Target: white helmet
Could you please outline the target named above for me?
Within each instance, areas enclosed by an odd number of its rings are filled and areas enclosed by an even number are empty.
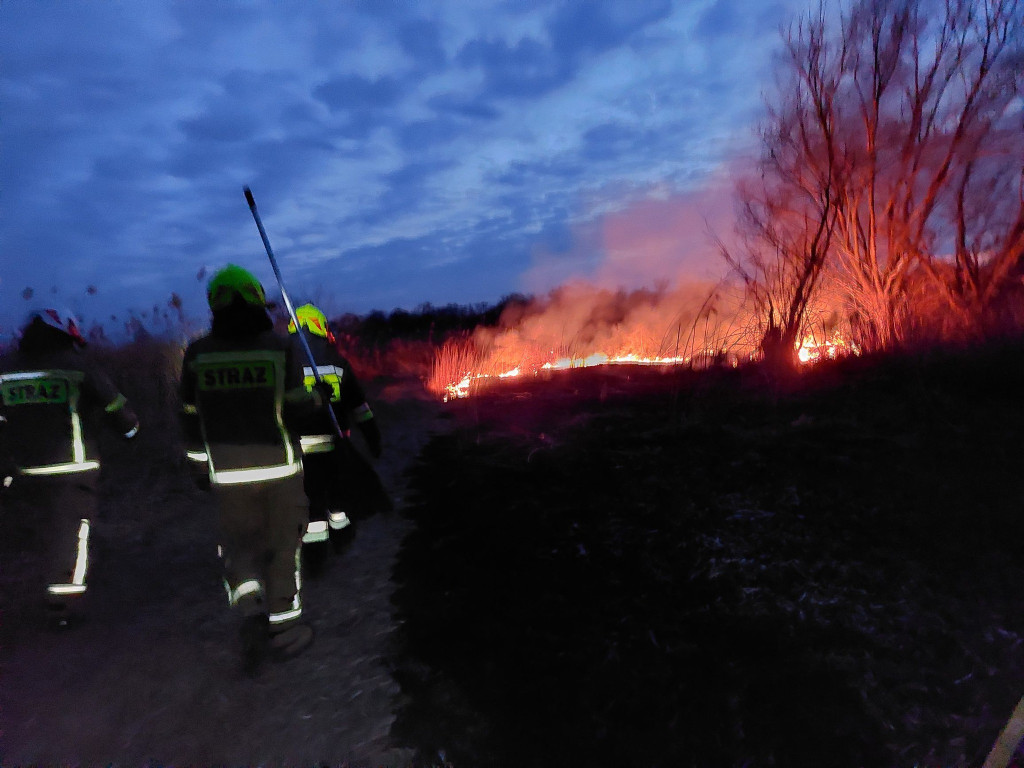
[[[71,311],[64,309],[43,308],[30,311],[26,324],[37,318],[47,325],[65,333],[79,344],[84,345],[86,341],[80,332],[80,324],[76,317]]]

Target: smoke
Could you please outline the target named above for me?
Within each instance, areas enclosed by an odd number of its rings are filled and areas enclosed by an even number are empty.
[[[476,380],[536,373],[545,368],[565,368],[617,362],[688,364],[697,368],[717,364],[737,364],[756,355],[761,335],[743,285],[727,280],[728,268],[721,249],[733,247],[734,226],[732,184],[724,173],[696,191],[668,196],[657,190],[618,206],[604,205],[602,214],[580,218],[564,251],[538,250],[522,283],[538,298],[509,304],[495,327],[478,327],[468,339],[450,339],[438,353],[427,387],[442,396],[465,397]]]
[[[497,328],[477,330],[472,340],[476,348],[493,360],[493,367],[541,364],[564,358],[579,360],[598,354],[614,358],[633,357],[643,359],[690,357],[696,354],[712,354],[734,348],[740,341],[741,326],[735,321],[742,308],[742,292],[720,283],[690,281],[669,287],[609,290],[586,282],[571,282],[524,306],[512,306],[501,318]]]
[[[752,343],[745,337],[743,290],[724,281],[727,270],[719,245],[733,233],[732,185],[721,175],[699,189],[669,196],[657,190],[578,225],[569,248],[560,253],[538,251],[523,282],[532,292],[545,285],[546,293],[526,306],[512,305],[503,315],[497,329],[478,329],[471,341],[488,363],[487,368],[494,371],[567,357],[577,359],[600,353],[609,357],[674,358],[716,354],[736,349],[742,355]],[[549,285],[556,276],[560,281],[554,288]]]
[[[734,225],[732,183],[724,171],[699,188],[683,193],[669,194],[659,188],[649,189],[643,196],[630,198],[624,202],[592,201],[589,206],[602,212],[581,214],[572,230],[569,247],[561,252],[539,246],[533,253],[531,265],[522,276],[524,288],[533,294],[541,294],[570,282],[594,284],[595,288],[611,290],[630,290],[675,285],[690,281],[719,281],[727,269],[720,253],[719,242],[730,240]]]

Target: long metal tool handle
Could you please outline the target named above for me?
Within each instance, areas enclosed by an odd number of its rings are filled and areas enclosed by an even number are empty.
[[[246,186],[244,190],[245,197],[258,229],[280,289],[287,310],[312,370],[315,381],[319,384],[324,381],[320,373],[312,352],[288,295],[272,248],[259,214],[251,190]],[[336,435],[341,440],[346,439],[330,402],[328,402],[326,408]]]
[[[1012,759],[1017,747],[1024,738],[1024,698],[1022,698],[1016,706],[1010,718],[990,752],[982,768],[1005,768]]]

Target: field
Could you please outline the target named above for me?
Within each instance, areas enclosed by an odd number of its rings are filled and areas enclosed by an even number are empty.
[[[172,396],[125,366],[118,373],[151,427],[136,444],[108,446],[90,621],[68,634],[41,630],[30,591],[36,574],[31,523],[0,516],[0,764],[462,766],[980,766],[1024,689],[1021,542],[1024,346],[1008,343],[986,349],[831,363],[782,382],[753,369],[664,372],[625,367],[565,372],[493,386],[466,400],[443,404],[427,399],[415,378],[379,377],[369,387],[386,439],[380,472],[396,500],[397,512],[359,522],[354,542],[306,590],[307,613],[319,634],[310,652],[250,680],[241,675],[219,579],[212,505],[185,477],[173,438]]]
[[[408,514],[416,523],[396,566],[402,645],[398,679],[411,694],[396,728],[429,755],[443,749],[454,765],[833,766],[980,766],[1024,689],[1024,621],[1020,609],[1022,522],[1021,391],[1024,375],[1019,345],[990,350],[842,363],[820,368],[788,383],[768,382],[755,371],[657,374],[641,370],[571,371],[549,380],[502,388],[457,404],[462,428],[429,444],[411,478],[418,495]]]

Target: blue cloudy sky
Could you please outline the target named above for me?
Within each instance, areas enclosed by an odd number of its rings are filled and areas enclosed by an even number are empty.
[[[575,276],[635,285],[688,273],[702,278],[719,271],[702,230],[709,216],[723,227],[729,205],[722,180],[760,113],[782,27],[809,4],[804,0],[418,0],[265,0],[2,0],[0,17],[0,327],[6,332],[31,306],[61,304],[90,320],[150,311],[177,291],[190,314],[205,315],[202,273],[230,261],[251,268],[270,287],[274,278],[241,190],[250,185],[292,295],[316,299],[332,312],[494,301],[511,292],[541,292]]]

